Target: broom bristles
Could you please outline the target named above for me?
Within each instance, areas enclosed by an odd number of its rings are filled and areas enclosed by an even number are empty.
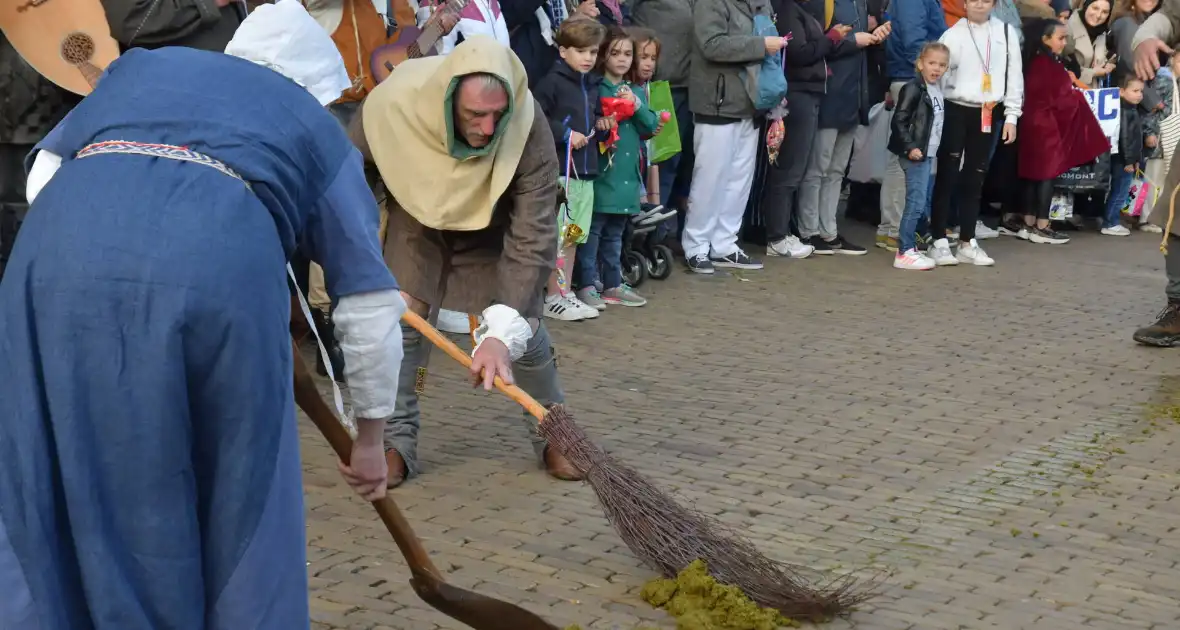
[[[844,614],[876,594],[880,578],[861,581],[850,574],[812,582],[805,575],[815,572],[803,567],[771,559],[760,552],[751,541],[712,517],[683,506],[636,471],[613,458],[591,441],[562,405],[551,405],[539,432],[588,478],[609,521],[629,548],[646,564],[670,579],[695,560],[703,560],[711,575],[720,583],[738,587],[758,605],[780,611],[785,616],[799,620],[819,621]]]

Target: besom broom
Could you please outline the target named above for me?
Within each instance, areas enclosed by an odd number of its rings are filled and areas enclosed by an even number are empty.
[[[496,387],[538,419],[540,434],[584,474],[596,494],[606,516],[627,546],[649,567],[670,578],[696,560],[703,560],[712,576],[719,582],[738,587],[758,605],[779,610],[783,615],[797,620],[822,621],[844,613],[876,594],[877,579],[863,581],[849,575],[815,581],[806,578],[807,569],[766,557],[751,541],[714,518],[683,506],[633,469],[615,459],[590,440],[563,405],[542,406],[521,389],[496,378]],[[402,319],[460,364],[470,369],[472,358],[417,314],[407,310]]]

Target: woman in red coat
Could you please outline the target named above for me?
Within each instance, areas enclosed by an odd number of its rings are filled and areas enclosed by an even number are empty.
[[[1063,65],[1059,55],[1066,45],[1066,27],[1056,19],[1042,19],[1034,21],[1025,27],[1025,93],[1024,112],[1020,120],[1019,173],[1024,189],[1024,227],[1016,236],[1037,243],[1059,244],[1068,242],[1068,238],[1050,228],[1049,213],[1055,179],[1072,168],[1092,161],[1111,148],[1084,95],[1073,87],[1070,74]]]

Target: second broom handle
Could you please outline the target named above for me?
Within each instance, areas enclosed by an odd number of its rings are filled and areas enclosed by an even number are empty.
[[[433,344],[469,370],[473,362],[471,357],[421,317],[408,309],[401,318],[425,337]],[[542,405],[517,386],[508,384],[498,377],[494,381],[495,386],[502,392],[540,421],[544,421],[547,411]]]

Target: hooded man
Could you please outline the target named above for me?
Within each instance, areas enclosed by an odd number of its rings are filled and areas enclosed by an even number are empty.
[[[482,315],[472,369],[476,382],[491,390],[494,376],[517,384],[545,405],[564,401],[549,337],[541,319],[544,286],[555,265],[558,242],[556,215],[558,161],[550,127],[528,89],[525,67],[510,49],[485,36],[473,36],[460,44],[447,56],[405,61],[368,96],[349,131],[362,154],[376,164],[388,192],[388,226],[384,242],[385,261],[398,278],[410,308],[425,317],[433,306]],[[417,371],[424,364],[430,346],[413,328],[403,327],[404,355],[397,391],[397,409],[385,428],[390,488],[421,472],[416,450],[420,422],[416,386]],[[536,454],[551,476],[572,480],[582,478],[561,453],[547,447],[533,418],[526,416]]]
[[[27,191],[32,205],[0,288],[0,540],[0,628],[50,630],[290,630],[310,627],[301,467],[293,398],[290,302],[284,264],[297,246],[325,269],[329,292],[340,301],[335,316],[359,429],[345,479],[369,501],[385,495],[386,472],[381,433],[391,411],[401,356],[400,317],[406,309],[376,241],[378,213],[358,156],[338,122],[325,109],[350,83],[330,38],[295,0],[257,8],[222,54],[179,47],[129,51],[111,64],[95,89],[36,147]]]

